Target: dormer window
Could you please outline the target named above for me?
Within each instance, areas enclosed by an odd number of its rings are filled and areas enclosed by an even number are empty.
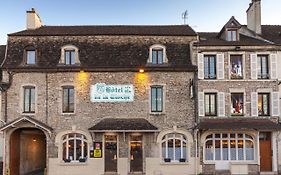
[[[60,64],[69,65],[71,65],[80,64],[79,57],[78,48],[72,45],[67,45],[63,47],[62,47],[61,51],[61,55]]]
[[[36,61],[36,51],[34,50],[27,50],[26,53],[26,64],[30,65],[34,65]]]
[[[237,30],[230,29],[232,30],[227,30],[227,41],[237,41],[238,39]]]
[[[154,65],[156,65],[163,64],[168,62],[166,55],[166,50],[165,46],[159,45],[154,45],[150,47],[149,52],[149,56],[148,63],[150,63]]]

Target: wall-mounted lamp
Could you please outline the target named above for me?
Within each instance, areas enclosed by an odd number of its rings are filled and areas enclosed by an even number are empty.
[[[141,73],[144,73],[144,69],[139,69],[140,74]]]

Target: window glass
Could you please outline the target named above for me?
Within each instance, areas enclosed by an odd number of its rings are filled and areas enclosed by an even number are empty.
[[[243,93],[232,93],[231,96],[231,114],[236,116],[237,115],[243,115],[243,108],[244,110],[243,105],[244,105],[243,98],[243,96],[244,98]]]
[[[205,115],[208,116],[215,116],[216,114],[216,107],[217,109],[216,102],[216,94],[212,93],[205,93]]]
[[[205,152],[205,159],[208,160],[213,160],[213,141],[211,140],[209,140],[207,141],[205,147],[206,145],[205,149],[206,147]]]
[[[24,112],[30,113],[34,113],[35,111],[35,87],[24,87]]]
[[[215,140],[215,160],[221,160],[221,140]]]
[[[228,144],[228,140],[223,140],[222,142],[222,146],[223,160],[228,160],[229,159],[228,156],[228,149],[229,145]]]
[[[152,49],[152,64],[163,64],[163,49]]]
[[[257,60],[257,70],[258,78],[261,79],[268,79],[269,77],[269,72],[268,68],[269,70],[268,63],[268,56],[266,55],[258,55]]]
[[[246,150],[246,160],[254,160],[254,151],[253,142],[249,140],[246,140],[245,144]]]
[[[205,77],[203,78],[208,79],[216,79],[216,57],[213,55],[205,55],[204,58],[204,75]]]
[[[70,112],[74,112],[74,87],[63,87],[63,112],[65,113]]]
[[[238,140],[238,160],[244,160],[244,148],[243,150],[244,145],[243,140]]]
[[[227,33],[227,41],[237,41],[237,30],[228,30]]]
[[[163,110],[163,87],[159,86],[154,86],[156,87],[151,87],[151,112],[162,112]]]
[[[269,93],[259,93],[258,96],[258,115],[263,116],[268,116],[269,114]]]
[[[242,79],[243,77],[243,69],[242,56],[240,55],[231,55],[230,58],[230,64],[231,68],[230,75],[231,79]]]
[[[35,52],[36,54],[35,50],[27,50],[26,53],[27,53],[26,64],[35,64],[36,57]]]
[[[170,159],[171,162],[178,162],[181,160],[187,160],[187,142],[183,134],[174,134],[168,134],[163,137],[161,145],[162,145],[162,158],[165,159]]]
[[[231,160],[236,160],[236,140],[231,140],[230,143],[230,156]]]
[[[71,65],[75,64],[75,50],[65,50],[65,64],[67,65]]]

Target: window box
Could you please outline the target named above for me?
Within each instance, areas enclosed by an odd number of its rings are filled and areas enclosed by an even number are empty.
[[[171,162],[171,159],[169,158],[164,158],[164,162]]]

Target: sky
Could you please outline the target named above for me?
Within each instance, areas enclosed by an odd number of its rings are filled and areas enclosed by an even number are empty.
[[[38,12],[44,25],[172,25],[178,25],[183,24],[182,13],[187,9],[188,15],[187,23],[197,32],[212,32],[219,31],[229,19],[233,16],[242,24],[246,24],[246,11],[251,0],[77,0],[0,0],[0,44],[6,44],[7,34],[19,31],[24,30],[26,26],[26,11],[34,7]],[[261,0],[262,4],[262,24],[277,24],[281,25],[281,0]]]

